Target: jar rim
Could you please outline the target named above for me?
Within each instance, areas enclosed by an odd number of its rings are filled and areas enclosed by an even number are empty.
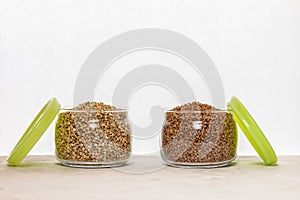
[[[220,110],[222,109],[214,110],[201,110],[203,111],[199,110],[175,110],[167,109],[166,108],[165,113],[180,113],[184,114],[191,113],[230,113],[230,110]]]
[[[98,112],[107,113],[125,113],[128,111],[125,109],[120,109],[108,110],[104,110],[88,109],[80,109],[64,107],[65,108],[61,108],[60,111],[63,112],[73,112],[84,113],[89,112],[94,113]]]

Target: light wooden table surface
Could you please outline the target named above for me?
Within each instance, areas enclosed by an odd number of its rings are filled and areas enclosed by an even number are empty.
[[[102,169],[82,169],[65,167],[57,164],[53,156],[28,156],[20,167],[10,167],[6,165],[5,157],[0,157],[0,200],[22,199],[27,200],[40,199],[44,200],[51,199],[119,199],[196,199],[200,200],[213,199],[223,200],[230,199],[249,199],[253,200],[262,199],[300,199],[300,156],[279,157],[279,162],[277,166],[268,167],[261,164],[257,157],[239,157],[236,161],[234,165],[228,167],[212,169],[183,169],[170,167],[166,167],[159,162],[158,158],[146,157],[134,157],[131,161],[128,166],[112,169],[108,168]],[[154,169],[158,170],[146,173],[131,173],[150,171]]]

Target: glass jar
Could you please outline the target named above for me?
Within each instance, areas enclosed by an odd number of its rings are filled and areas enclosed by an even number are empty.
[[[131,132],[128,118],[126,110],[121,109],[111,110],[69,109],[61,109],[56,122],[55,131],[55,136],[56,158],[62,164],[67,166],[78,167],[98,168],[99,167],[111,167],[123,165],[129,160],[131,153]]]
[[[208,168],[225,166],[230,164],[236,158],[237,140],[237,128],[231,112],[224,110],[209,110],[205,111],[193,110],[167,110],[165,113],[165,121],[162,129],[161,144],[161,154],[162,158],[168,165],[180,167],[201,168]]]

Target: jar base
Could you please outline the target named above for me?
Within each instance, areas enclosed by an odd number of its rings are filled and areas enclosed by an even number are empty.
[[[203,169],[216,168],[225,167],[231,165],[236,158],[237,157],[233,157],[232,159],[226,161],[210,163],[193,163],[179,162],[175,162],[167,160],[164,159],[167,165],[172,167],[183,168],[196,168]]]
[[[119,167],[125,165],[129,161],[127,160],[112,162],[81,162],[58,159],[57,157],[57,161],[59,162],[59,164],[69,167],[78,168],[106,168]]]

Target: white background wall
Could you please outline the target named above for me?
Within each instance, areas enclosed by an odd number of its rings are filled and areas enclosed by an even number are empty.
[[[195,0],[188,1],[176,0],[138,0],[78,1],[74,0],[54,1],[3,1],[0,5],[0,155],[7,155],[10,151],[34,116],[45,102],[55,95],[63,105],[72,105],[73,89],[77,74],[82,64],[91,51],[104,41],[114,35],[137,28],[152,27],[168,29],[182,33],[200,44],[212,59],[217,67],[222,78],[227,100],[233,95],[238,96],[244,102],[255,117],[270,140],[278,154],[300,154],[300,138],[299,129],[300,97],[299,93],[300,77],[300,4],[298,0],[255,0],[249,1],[231,0],[227,1]],[[53,137],[53,125],[33,149],[32,154],[52,154],[54,150]],[[240,132],[240,141],[239,154],[254,154],[253,150]]]

